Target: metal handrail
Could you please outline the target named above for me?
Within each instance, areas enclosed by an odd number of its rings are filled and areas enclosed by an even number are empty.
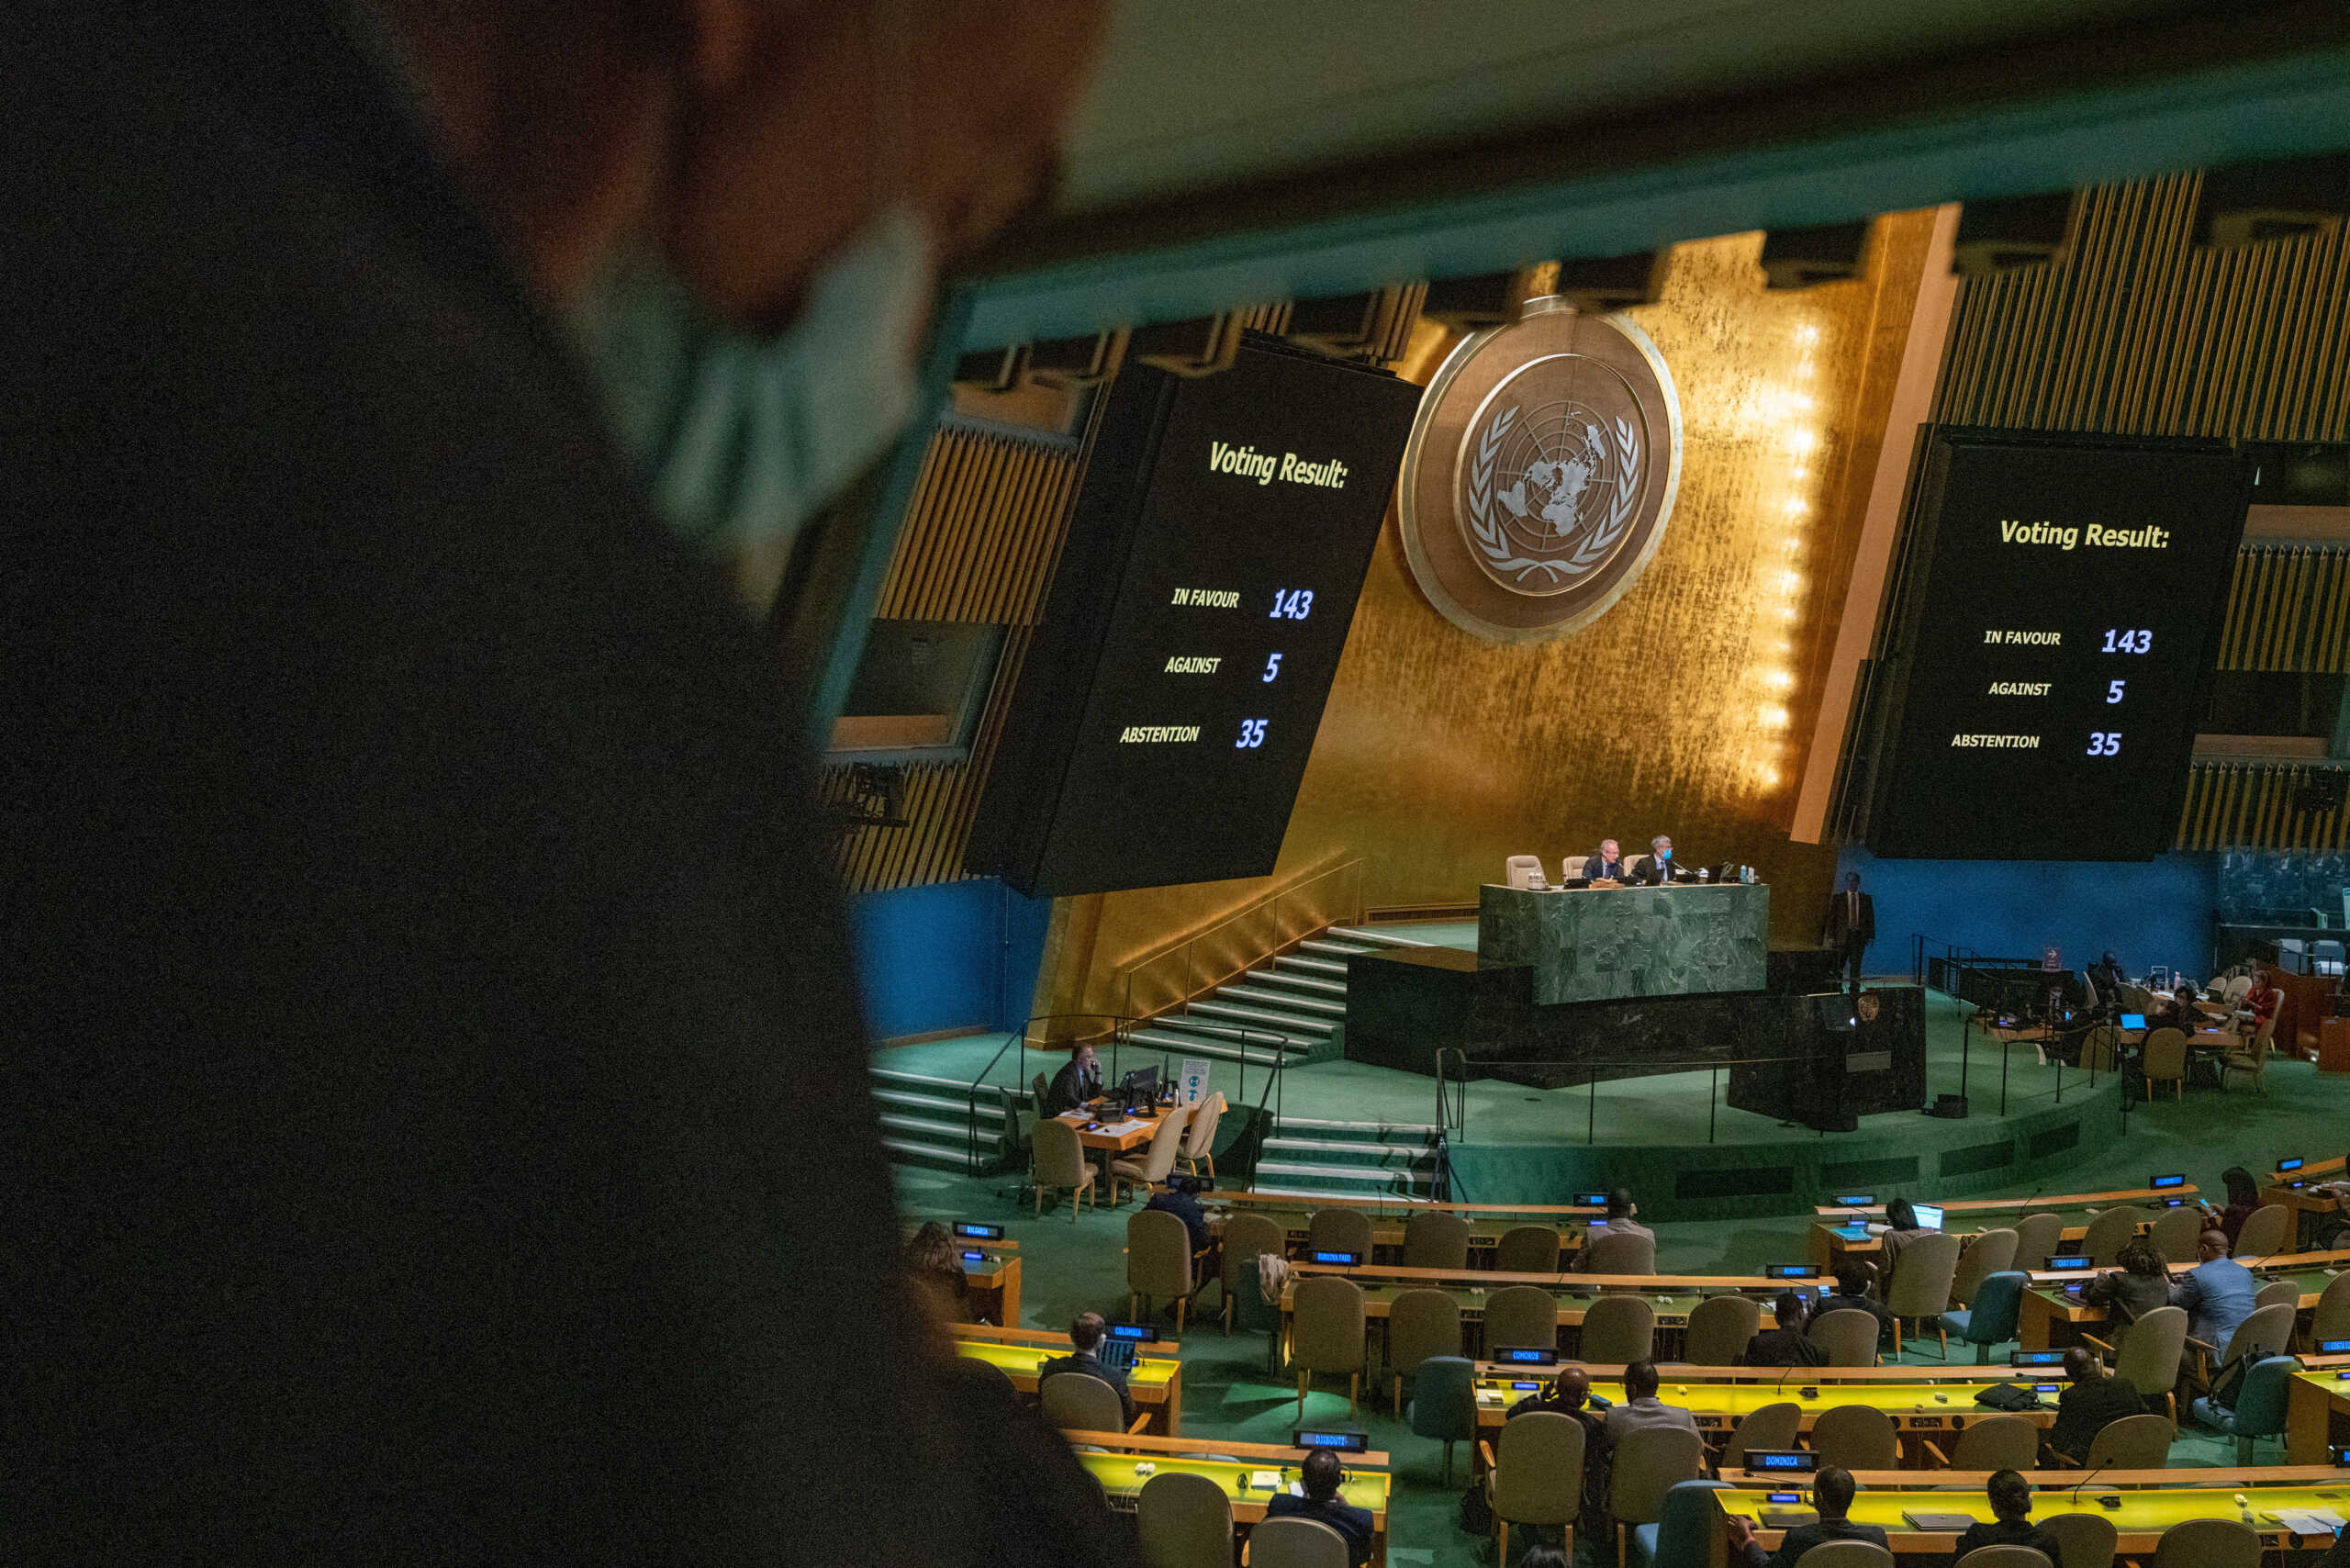
[[[967,1126],[968,1159],[972,1166],[977,1164],[976,1103],[979,1092],[1005,1052],[1017,1041],[1022,1048],[1013,1099],[1019,1092],[1031,1092],[1026,1058],[1030,1033],[1038,1023],[1049,1024],[1063,1019],[1109,1020],[1111,1026],[1106,1035],[1112,1041],[1114,1062],[1117,1044],[1134,1021],[1117,1015],[1083,1013],[1069,1013],[1032,1015],[1016,1033],[1010,1034],[967,1087]],[[1009,1099],[1005,1107],[1008,1118],[1013,1112]],[[1094,1036],[1079,1036],[1081,1042],[1090,1043]],[[1035,1108],[1041,1114],[1041,1102]]]
[[[1270,890],[1205,929],[1177,938],[1121,968],[1115,978],[1126,1016],[1143,1020],[1226,981],[1283,952],[1312,931],[1360,916],[1363,895],[1360,872],[1369,857],[1358,857]],[[1273,911],[1274,936],[1270,946],[1245,959],[1238,967],[1202,980],[1194,970],[1193,957],[1200,946],[1239,923],[1270,909]],[[1317,915],[1292,934],[1281,918],[1281,905],[1325,881],[1350,872],[1356,873],[1352,899],[1341,902],[1340,913],[1324,918]],[[1135,1002],[1136,978],[1162,960],[1180,954],[1183,962],[1170,999],[1163,1004],[1138,1010]]]
[[[1716,1142],[1719,1070],[1726,1068],[1812,1061],[1811,1055],[1720,1059],[1660,1059],[1651,1058],[1586,1061],[1569,1064],[1544,1059],[1479,1061],[1480,1070],[1514,1067],[1574,1070],[1593,1070],[1586,1084],[1588,1091],[1586,1144],[1595,1143],[1596,1069],[1634,1066],[1644,1070],[1640,1076],[1655,1076],[1666,1071],[1707,1069],[1709,1072],[1708,1115],[1708,1144]],[[1442,1058],[1447,1052],[1461,1057],[1461,1132],[1465,1142],[1466,1124],[1465,1092],[1468,1065],[1465,1053],[1455,1047],[1438,1048],[1437,1075],[1441,1094],[1445,1081]]]

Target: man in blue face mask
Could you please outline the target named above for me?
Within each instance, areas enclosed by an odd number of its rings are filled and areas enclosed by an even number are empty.
[[[1673,842],[1669,836],[1661,834],[1652,839],[1651,854],[1637,860],[1630,870],[1634,883],[1651,886],[1693,879],[1674,860]]]
[[[852,981],[853,954],[773,637],[741,614],[711,555],[814,505],[895,433],[934,268],[1032,196],[1093,44],[1094,0],[111,0],[0,12],[13,81],[0,106],[11,178],[0,268],[25,302],[0,324],[0,470],[9,474],[7,833],[0,833],[10,1073],[0,1133],[12,1162],[7,1543],[17,1562],[358,1562],[1124,1564],[1133,1546],[1058,1438],[939,1351],[905,1275]],[[657,510],[578,343],[623,263],[763,386],[741,420],[783,456],[741,458],[733,501]],[[875,1528],[876,1458],[921,1484],[892,1491]]]

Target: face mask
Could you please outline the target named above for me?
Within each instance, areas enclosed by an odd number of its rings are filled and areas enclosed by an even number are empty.
[[[909,350],[928,299],[932,252],[922,218],[895,206],[880,213],[812,279],[800,315],[777,337],[756,340],[713,321],[660,262],[638,254],[617,263],[584,309],[580,330],[617,431],[671,529],[713,554],[784,543],[888,449],[913,413],[919,385]]]
[[[1660,860],[1670,861],[1673,857],[1673,850],[1668,846],[1658,852]]]

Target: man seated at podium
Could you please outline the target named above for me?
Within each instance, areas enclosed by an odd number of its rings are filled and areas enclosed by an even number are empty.
[[[1047,1116],[1057,1116],[1076,1109],[1100,1095],[1103,1090],[1096,1051],[1091,1044],[1078,1046],[1068,1063],[1058,1072],[1047,1089],[1043,1114]]]
[[[1602,841],[1596,853],[1587,857],[1583,868],[1583,876],[1593,881],[1610,880],[1621,883],[1628,879],[1628,870],[1622,858],[1618,841],[1609,838]]]
[[[1631,868],[1631,881],[1641,885],[1653,886],[1695,880],[1695,873],[1674,860],[1673,843],[1669,835],[1660,834],[1651,840],[1651,853],[1635,862]]]

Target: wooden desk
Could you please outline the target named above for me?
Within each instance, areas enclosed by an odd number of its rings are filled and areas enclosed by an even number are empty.
[[[2336,1017],[2322,1020],[2318,1027],[2317,1069],[2320,1073],[2350,1073],[2350,1019]]]
[[[1182,1473],[1203,1475],[1220,1484],[1229,1500],[1237,1536],[1265,1517],[1265,1506],[1273,1491],[1252,1484],[1252,1477],[1268,1470],[1278,1470],[1282,1462],[1232,1462],[1171,1456],[1145,1457],[1131,1453],[1078,1453],[1077,1459],[1102,1487],[1115,1507],[1134,1508],[1143,1487],[1155,1474]],[[1361,1463],[1366,1455],[1342,1456],[1351,1477],[1339,1490],[1343,1502],[1370,1510],[1373,1522],[1371,1563],[1383,1564],[1386,1559],[1389,1475]],[[1219,1439],[1201,1439],[1187,1446],[1224,1452],[1261,1445],[1231,1445]],[[1091,1443],[1119,1440],[1117,1434],[1068,1433],[1073,1440]]]
[[[1089,1129],[1098,1119],[1090,1112],[1082,1109],[1061,1114],[1058,1119],[1076,1127],[1080,1147],[1095,1155],[1099,1169],[1097,1198],[1108,1198],[1113,1191],[1111,1167],[1115,1158],[1149,1143],[1168,1112],[1162,1109],[1142,1111],[1128,1118],[1112,1117],[1101,1129]]]
[[[2325,1462],[2330,1446],[2350,1444],[2350,1383],[2343,1375],[2350,1372],[2350,1355],[2301,1357],[2301,1367],[2289,1382],[2287,1440],[2288,1460],[2296,1464],[2318,1464]]]
[[[2054,1285],[2096,1278],[2096,1274],[2055,1274],[2035,1271],[2020,1304],[2019,1345],[2027,1350],[2058,1349],[2077,1341],[2085,1328],[2110,1321],[2106,1308],[2077,1299]],[[2297,1312],[2311,1312],[2332,1276],[2326,1271],[2350,1266],[2350,1251],[2335,1250],[2282,1254],[2237,1260],[2263,1281],[2297,1277],[2302,1287]],[[2168,1264],[2168,1272],[2176,1278],[2199,1266],[2193,1260]]]
[[[1015,1241],[998,1241],[972,1244],[962,1249],[966,1304],[978,1314],[1004,1327],[1019,1327],[1022,1282],[1022,1261]],[[974,1252],[980,1254],[976,1260],[970,1255]]]
[[[1832,1382],[1818,1375],[1828,1368],[1770,1369],[1771,1380],[1733,1383],[1682,1377],[1683,1367],[1664,1366],[1659,1397],[1666,1404],[1689,1409],[1702,1433],[1716,1442],[1728,1437],[1741,1418],[1768,1405],[1795,1402],[1802,1410],[1801,1429],[1808,1431],[1824,1412],[1843,1406],[1862,1405],[1886,1412],[1904,1439],[1953,1436],[1976,1421],[2003,1413],[1975,1404],[1974,1389],[1940,1380],[1880,1380]],[[1484,1379],[1476,1383],[1480,1430],[1504,1425],[1508,1406],[1525,1395],[1513,1380]],[[2047,1407],[2017,1413],[2042,1428],[2053,1426],[2057,1411],[2052,1403]],[[2045,1376],[2029,1381],[2045,1383],[2063,1380]]]
[[[1288,1254],[1293,1257],[1305,1250],[1314,1209],[1301,1206],[1283,1209],[1259,1205],[1248,1211],[1272,1219],[1282,1226]],[[1398,1257],[1404,1242],[1405,1224],[1374,1219],[1371,1225],[1375,1262],[1382,1251]],[[1496,1253],[1505,1227],[1496,1225],[1482,1226],[1472,1223],[1467,1247],[1472,1259],[1483,1253],[1489,1259]],[[1565,1229],[1554,1227],[1562,1252],[1577,1252],[1584,1247],[1587,1231],[1583,1228]],[[1210,1210],[1209,1225],[1212,1233],[1220,1239],[1231,1213]]]
[[[1268,1206],[1283,1209],[1369,1208],[1380,1213],[1409,1214],[1431,1209],[1468,1215],[1485,1215],[1542,1216],[1565,1215],[1595,1216],[1605,1213],[1604,1207],[1589,1205],[1540,1205],[1439,1202],[1385,1195],[1363,1196],[1332,1196],[1304,1200],[1293,1194],[1232,1191],[1212,1193],[1208,1201],[1219,1204]]]
[[[2166,1529],[2197,1518],[2239,1518],[2233,1496],[2242,1492],[2265,1546],[2272,1551],[2330,1545],[2314,1538],[2293,1538],[2267,1517],[2283,1510],[2328,1510],[2350,1513],[2350,1476],[2339,1484],[2298,1485],[2115,1487],[2121,1502],[2115,1510],[2082,1508],[2105,1514],[2117,1527],[2119,1554],[2151,1554]],[[1849,1517],[1885,1528],[1891,1550],[1897,1555],[1937,1554],[1945,1562],[1956,1545],[1957,1533],[1920,1531],[1908,1525],[1905,1513],[1965,1513],[1984,1521],[1994,1517],[1981,1490],[1897,1490],[1872,1486],[1856,1495]],[[1725,1510],[1741,1515],[1757,1527],[1756,1537],[1767,1549],[1776,1550],[1784,1532],[1760,1527],[1761,1496],[1742,1485],[1719,1495]],[[2052,1500],[2035,1513],[2072,1511]],[[2172,1472],[2175,1476],[2199,1473]]]
[[[1496,1275],[1490,1277],[1535,1283],[1549,1290],[1557,1303],[1559,1330],[1580,1330],[1590,1305],[1603,1294],[1639,1294],[1651,1305],[1659,1332],[1676,1332],[1686,1327],[1688,1317],[1707,1294],[1695,1291],[1643,1292],[1615,1291],[1575,1294],[1556,1282],[1558,1276]],[[1424,1283],[1363,1284],[1367,1364],[1383,1346],[1384,1327],[1395,1298],[1408,1289],[1442,1288],[1460,1309],[1465,1333],[1473,1326],[1481,1331],[1488,1290],[1483,1287],[1445,1286]],[[1294,1322],[1294,1284],[1280,1300],[1281,1344],[1285,1354]],[[1775,1327],[1775,1315],[1770,1304],[1761,1305],[1761,1327]]]
[[[1036,1394],[1043,1362],[1072,1352],[1065,1334],[978,1326],[957,1326],[956,1353],[962,1358],[986,1361],[1004,1371],[1021,1394]],[[1138,1355],[1127,1376],[1128,1389],[1137,1409],[1152,1417],[1153,1428],[1169,1437],[1181,1436],[1181,1366],[1174,1345],[1161,1343]],[[1054,1343],[1035,1343],[1038,1336],[1049,1338]]]
[[[2296,1241],[2305,1246],[2321,1238],[2326,1217],[2343,1213],[2342,1201],[2331,1193],[2307,1186],[2298,1189],[2286,1185],[2274,1185],[2262,1189],[2262,1204],[2277,1204],[2293,1212]]]
[[[1941,1205],[1947,1220],[1953,1215],[1971,1217],[1998,1214],[2052,1213],[2128,1205],[2161,1205],[2170,1199],[2191,1199],[2199,1195],[2198,1185],[2188,1183],[2179,1187],[1981,1199],[1953,1200]],[[1860,1209],[1848,1205],[1815,1205],[1816,1221],[1807,1234],[1807,1260],[1830,1268],[1842,1255],[1873,1257],[1883,1249],[1876,1236],[1854,1238],[1841,1234],[1839,1226],[1885,1218],[1883,1206]],[[2062,1239],[2079,1240],[2086,1233],[2086,1225],[2065,1226]],[[1964,1238],[1980,1232],[1957,1232]]]

